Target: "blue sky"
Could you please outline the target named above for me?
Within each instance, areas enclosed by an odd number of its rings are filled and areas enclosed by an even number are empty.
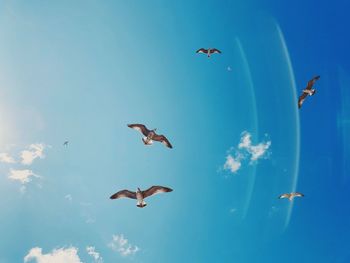
[[[350,209],[347,201],[350,186],[349,173],[350,68],[347,1],[294,1],[287,4],[277,0],[261,1],[171,1],[90,1],[0,1],[0,192],[2,197],[0,201],[0,263],[27,262],[54,263],[99,262],[296,262],[350,262]],[[121,189],[147,188],[152,185],[164,185],[175,189],[172,193],[151,197],[146,208],[138,209],[133,200],[109,200],[110,195]],[[143,123],[166,135],[175,147],[170,150],[160,144],[149,147],[142,146],[141,135],[127,127],[127,123]],[[306,101],[301,110],[297,110],[297,98],[309,79],[315,75],[322,75],[316,86],[318,93]],[[292,202],[277,199],[279,194],[293,190],[302,191],[306,197]],[[224,53],[209,58],[194,53],[200,47],[216,47]],[[224,167],[229,155],[242,164],[234,173]],[[248,132],[251,140],[248,148],[238,146]],[[250,160],[263,145],[269,145],[257,160]],[[62,145],[66,139],[70,142],[68,148]]]

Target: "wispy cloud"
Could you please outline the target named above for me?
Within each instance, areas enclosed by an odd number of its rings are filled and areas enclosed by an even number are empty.
[[[27,149],[22,151],[20,155],[21,159],[21,163],[25,165],[31,165],[35,159],[39,158],[41,159],[45,158],[44,151],[46,147],[45,145],[41,143],[36,143],[38,144],[32,144],[27,147]]]
[[[91,246],[87,246],[89,247],[86,247],[86,250],[89,255],[95,259],[93,260],[97,263],[103,263],[103,259],[100,255],[100,253],[96,252],[95,247]]]
[[[240,169],[241,165],[241,159],[242,159],[241,155],[236,155],[238,156],[234,157],[230,154],[226,156],[226,161],[224,165],[224,169],[226,170],[230,170],[233,173],[235,173]]]
[[[54,249],[52,252],[45,254],[42,253],[42,248],[36,247],[30,250],[28,254],[24,257],[24,262],[28,262],[34,260],[38,263],[82,263],[78,255],[78,249],[74,247],[66,248]]]
[[[269,149],[271,145],[271,141],[261,142],[255,145],[252,144],[251,135],[248,131],[244,131],[241,135],[240,141],[237,147],[236,153],[234,155],[230,152],[236,148],[232,147],[228,152],[226,157],[226,161],[223,166],[223,170],[228,170],[232,173],[236,173],[242,166],[242,162],[248,158],[249,158],[251,165],[255,163],[258,159],[265,158]]]
[[[232,214],[237,212],[237,209],[235,208],[232,208],[228,211]]]
[[[7,163],[11,164],[16,163],[15,159],[7,153],[0,153],[0,162]]]
[[[11,180],[18,181],[22,184],[20,190],[21,193],[24,193],[26,190],[26,184],[27,184],[32,181],[33,176],[34,178],[38,178],[41,177],[35,174],[34,174],[32,170],[24,169],[26,170],[17,170],[11,169],[8,177]]]
[[[71,194],[67,194],[67,196],[66,194],[64,198],[70,202],[71,202],[73,198],[72,198]]]
[[[139,251],[139,249],[137,246],[131,245],[127,239],[126,240],[122,234],[120,235],[113,235],[113,239],[112,240],[108,245],[112,250],[120,253],[120,255],[125,256],[123,257],[133,255]]]
[[[30,182],[31,182],[33,177],[39,177],[38,175],[34,174],[32,170],[24,169],[26,170],[17,170],[11,169],[8,177],[9,179],[21,182],[22,184],[26,184]]]
[[[238,146],[239,149],[245,149],[250,155],[250,159],[251,161],[255,161],[263,157],[271,145],[271,141],[263,142],[260,143],[256,145],[252,145],[251,136],[251,134],[250,133],[245,131],[242,134],[241,140]]]

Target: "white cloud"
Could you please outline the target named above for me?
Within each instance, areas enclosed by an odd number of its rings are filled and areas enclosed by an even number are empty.
[[[21,182],[22,184],[26,184],[32,181],[32,177],[39,177],[38,175],[34,174],[32,170],[24,169],[26,170],[17,170],[11,169],[8,177],[9,179]]]
[[[38,263],[82,263],[78,255],[78,249],[74,247],[66,248],[54,249],[51,253],[45,254],[42,253],[42,249],[38,247],[35,247],[30,250],[28,254],[24,257],[24,262],[28,262],[34,260]]]
[[[93,257],[95,262],[98,263],[103,263],[103,259],[100,255],[100,253],[96,252],[95,247],[91,246],[87,246],[89,247],[86,247],[86,250],[89,255]]]
[[[251,145],[251,134],[247,132],[243,132],[242,135],[240,142],[238,146],[241,150],[241,148],[249,149],[249,148]]]
[[[15,159],[7,153],[0,153],[0,162],[7,163],[16,163]]]
[[[224,168],[225,170],[229,170],[233,173],[235,173],[239,170],[241,166],[241,162],[240,157],[238,157],[234,158],[230,153],[226,158],[226,163],[225,161]]]
[[[262,158],[271,145],[271,141],[263,142],[260,143],[256,145],[252,145],[251,139],[251,135],[250,133],[245,131],[245,132],[242,133],[242,136],[240,142],[238,146],[239,149],[244,149],[251,155],[250,159],[251,161],[255,161],[259,159],[260,158]]]
[[[44,144],[40,143],[41,144],[32,144],[27,147],[27,150],[23,150],[20,155],[22,160],[21,163],[25,165],[31,165],[34,160],[38,158],[42,159],[46,157],[45,156],[43,152],[46,147]]]
[[[122,235],[113,235],[113,239],[112,240],[109,244],[108,246],[113,250],[120,253],[122,256],[126,256],[133,255],[139,251],[139,248],[136,246],[129,244],[128,240],[124,238],[125,237],[121,234]]]
[[[224,170],[228,170],[232,173],[236,173],[242,166],[244,160],[248,158],[250,159],[250,164],[254,164],[254,162],[263,157],[267,155],[266,154],[271,145],[271,141],[263,142],[259,143],[256,145],[252,145],[251,135],[248,131],[243,132],[238,145],[238,149],[234,157],[230,152],[235,148],[231,147],[226,157],[226,161],[223,167]]]
[[[248,151],[251,155],[251,161],[255,161],[264,156],[264,155],[271,145],[271,142],[269,141],[264,143],[259,143],[259,144],[255,146],[251,146]]]

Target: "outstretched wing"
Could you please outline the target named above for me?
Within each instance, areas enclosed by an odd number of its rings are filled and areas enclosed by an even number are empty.
[[[122,190],[116,193],[111,196],[110,195],[110,199],[126,198],[137,199],[136,197],[136,193],[128,190]]]
[[[315,83],[320,77],[321,76],[317,76],[315,77],[308,82],[306,89],[311,90]]]
[[[293,196],[300,197],[304,197],[304,194],[297,192],[293,194],[295,195]]]
[[[298,108],[300,109],[304,101],[308,95],[308,94],[303,92],[301,96],[299,97],[298,102]]]
[[[221,54],[222,52],[219,50],[215,48],[213,48],[212,50],[211,48],[211,53],[217,53]]]
[[[141,124],[128,124],[128,128],[129,127],[136,130],[140,132],[145,136],[147,136],[148,135],[150,131],[147,129],[145,125]]]
[[[150,196],[153,195],[160,193],[172,192],[173,190],[171,188],[160,186],[153,186],[148,189],[142,192],[142,193],[144,197],[145,198]]]
[[[162,143],[166,146],[170,148],[173,148],[171,144],[167,138],[163,135],[155,135],[152,139],[156,141],[158,141]]]
[[[208,50],[203,48],[201,48],[197,50],[196,53],[203,53],[207,54],[208,52]]]
[[[285,198],[289,198],[290,196],[290,194],[286,193],[281,195],[280,194],[279,199]]]

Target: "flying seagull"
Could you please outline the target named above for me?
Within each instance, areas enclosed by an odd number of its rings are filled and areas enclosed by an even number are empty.
[[[298,100],[298,108],[300,109],[304,101],[308,96],[312,96],[316,93],[316,89],[313,89],[313,87],[315,83],[320,77],[321,76],[316,76],[308,82],[307,87],[304,89],[302,94],[301,95]]]
[[[200,49],[196,51],[196,53],[200,53],[207,54],[207,57],[210,57],[211,55],[212,54],[216,54],[214,53],[221,54],[221,51],[215,48],[210,48],[206,49],[204,48],[200,48]]]
[[[288,201],[292,201],[295,197],[304,197],[304,194],[297,192],[294,192],[290,193],[286,193],[279,196],[279,199],[287,198],[290,200]]]
[[[145,137],[142,138],[142,142],[143,141],[145,145],[152,145],[153,143],[153,141],[158,141],[162,143],[169,148],[173,148],[171,144],[167,138],[163,135],[159,135],[155,133],[156,129],[150,130],[147,129],[145,125],[141,124],[128,124],[128,128],[129,127],[138,131],[142,133]]]
[[[69,141],[65,141],[63,144],[63,146],[68,146]]]
[[[144,191],[141,191],[138,187],[136,192],[134,192],[127,190],[122,190],[114,194],[110,197],[110,199],[129,198],[133,199],[137,199],[137,207],[143,208],[147,205],[144,199],[150,196],[161,193],[171,192],[174,191],[170,188],[161,186],[153,186],[148,189]]]

